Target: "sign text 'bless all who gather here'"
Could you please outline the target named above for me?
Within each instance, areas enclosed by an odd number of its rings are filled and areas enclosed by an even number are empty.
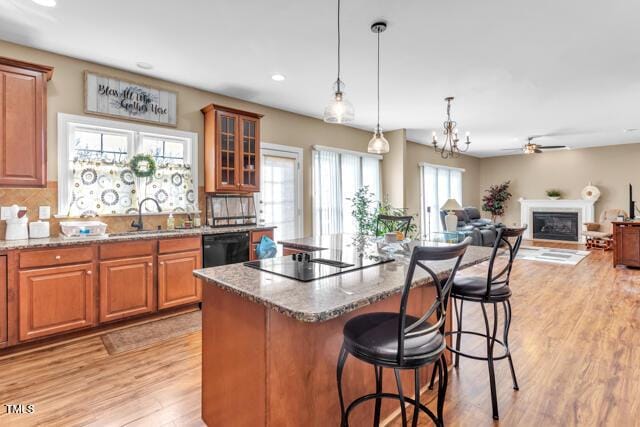
[[[176,127],[177,107],[177,93],[126,81],[116,78],[85,71],[85,112],[88,113],[128,119],[168,126]]]

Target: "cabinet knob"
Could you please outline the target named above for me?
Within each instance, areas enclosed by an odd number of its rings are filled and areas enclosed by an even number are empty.
[[[88,270],[87,273],[87,275],[92,275],[92,271],[90,270]]]
[[[61,256],[60,255],[56,255],[55,258],[56,260],[60,260],[61,258]]]
[[[152,267],[150,266],[152,266],[154,265],[150,262],[149,261],[148,266]]]
[[[163,261],[162,261],[158,264],[163,265],[166,263]]]

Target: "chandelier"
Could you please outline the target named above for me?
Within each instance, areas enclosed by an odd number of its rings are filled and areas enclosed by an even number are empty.
[[[438,142],[435,130],[432,135],[432,143],[435,151],[440,153],[441,157],[445,159],[459,157],[461,153],[466,152],[469,148],[470,142],[470,133],[466,132],[466,139],[464,142],[464,148],[460,148],[458,144],[459,142],[457,123],[451,119],[450,108],[451,110],[451,103],[454,99],[454,97],[448,97],[444,99],[447,103],[447,120],[443,122],[443,128],[444,142],[441,148],[438,146]]]

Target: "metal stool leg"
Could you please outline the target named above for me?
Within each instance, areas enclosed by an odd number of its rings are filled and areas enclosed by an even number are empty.
[[[446,359],[443,353],[441,357],[438,361],[439,379],[437,409],[437,416],[440,427],[444,426],[444,406],[448,381],[448,375],[447,364]]]
[[[513,382],[513,386],[514,390],[519,390],[519,388],[514,368],[511,354],[508,341],[508,337],[511,321],[511,308],[509,300],[506,300],[503,304],[505,314],[504,331],[503,341],[505,345],[507,352],[507,356],[511,372]]]
[[[412,427],[417,427],[418,420],[419,416],[420,392],[420,387],[419,368],[414,369],[414,400],[415,400],[413,416]]]
[[[383,376],[382,367],[374,366],[376,381],[376,394],[382,393],[382,382]],[[373,423],[374,427],[379,427],[380,421],[381,404],[382,398],[378,397],[375,402],[375,406],[374,421]]]
[[[400,370],[394,368],[394,372],[398,391],[402,418],[402,423],[403,427],[407,427],[407,417],[405,403],[402,386],[400,375]]]
[[[456,329],[458,332],[462,331],[463,307],[464,300],[460,300],[460,311],[458,314],[457,301],[454,297],[454,309],[456,317]],[[462,334],[458,333],[456,336],[456,351],[460,351],[461,342]],[[456,353],[454,360],[454,367],[458,368],[459,364],[459,359],[460,355]]]
[[[337,379],[338,393],[341,412],[341,427],[348,427],[348,421],[345,416],[345,409],[342,388],[341,382],[344,365],[346,361],[348,353],[342,345],[339,355],[337,367]]]
[[[495,376],[493,356],[493,351],[497,329],[497,311],[496,304],[492,302],[493,308],[494,320],[493,333],[491,334],[487,312],[483,302],[481,305],[485,323],[487,340],[487,358],[491,393],[493,417],[497,421],[499,418]]]

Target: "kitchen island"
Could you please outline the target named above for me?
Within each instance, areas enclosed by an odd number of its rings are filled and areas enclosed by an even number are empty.
[[[338,354],[342,341],[342,329],[346,321],[362,313],[380,311],[398,312],[400,295],[409,261],[410,253],[394,253],[395,261],[383,263],[343,274],[306,282],[302,282],[239,264],[196,270],[194,274],[205,281],[203,298],[202,418],[209,425],[260,426],[338,426],[340,418],[335,369]],[[378,253],[375,242],[356,242],[351,235],[334,235],[281,242],[286,250],[309,251],[363,253],[367,256]],[[343,379],[346,401],[374,390],[374,373],[371,366],[350,357],[346,364]],[[407,313],[420,316],[434,297],[434,289],[423,272],[415,276]],[[467,268],[489,259],[491,248],[469,247],[460,268]],[[371,425],[372,403],[359,406],[350,416],[350,426]],[[452,262],[433,262],[433,269],[444,276],[452,267]],[[385,401],[382,407],[383,418],[398,409],[397,402]],[[384,377],[384,391],[396,390],[390,370]],[[402,375],[406,390],[413,390],[412,371]],[[422,373],[422,386],[426,383],[430,370],[425,368]],[[446,328],[452,327],[450,315]],[[413,242],[426,245],[438,243]]]

